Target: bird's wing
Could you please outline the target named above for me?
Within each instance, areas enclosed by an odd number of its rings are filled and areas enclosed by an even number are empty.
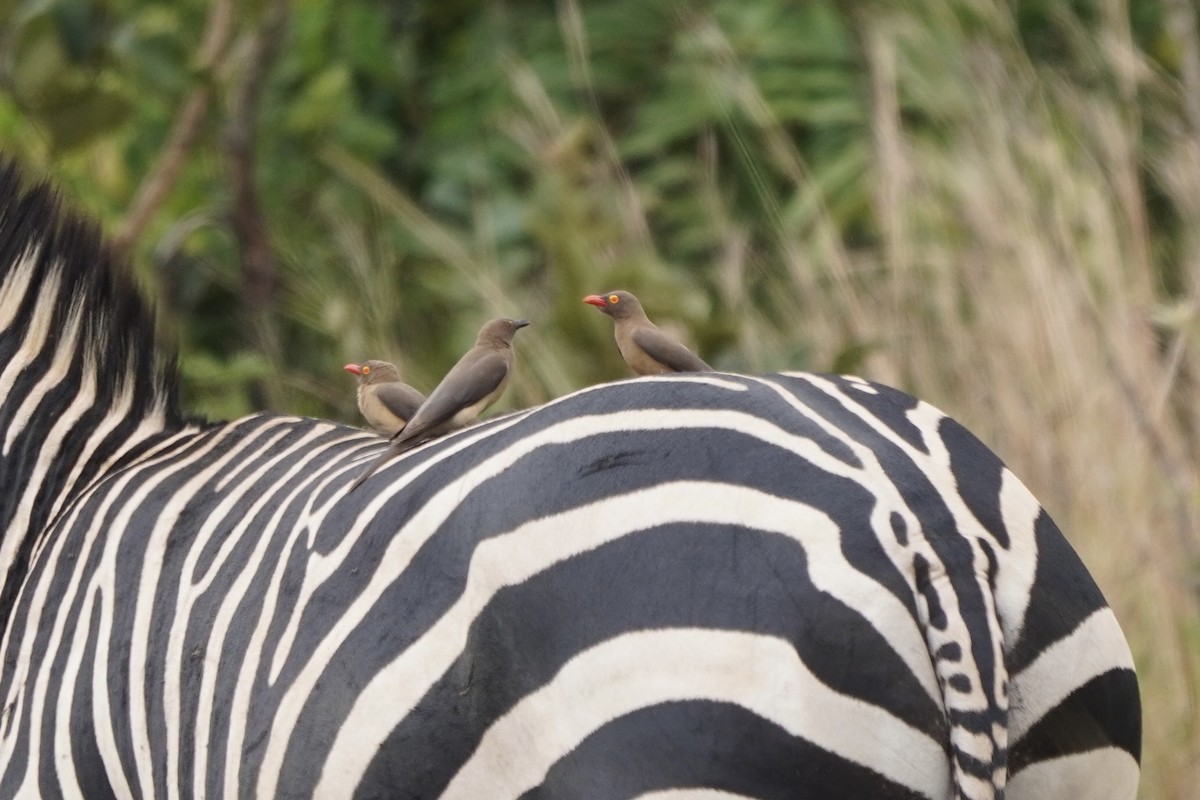
[[[687,348],[657,328],[651,327],[640,327],[632,333],[632,341],[652,358],[672,370],[677,371],[712,371],[711,367]]]
[[[394,440],[401,441],[416,438],[443,424],[460,411],[478,402],[497,389],[507,374],[508,367],[503,355],[493,350],[480,350],[468,354],[451,369]]]
[[[375,396],[388,411],[403,420],[410,420],[426,398],[414,388],[404,383],[397,382],[379,385],[375,392]]]

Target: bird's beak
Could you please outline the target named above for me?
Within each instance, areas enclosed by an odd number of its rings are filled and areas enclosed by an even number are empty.
[[[360,376],[362,375],[362,370],[360,366],[356,364],[351,363],[344,366],[344,370],[353,374]]]
[[[529,325],[531,323],[527,320],[522,320],[515,320],[513,324],[514,324],[514,329],[520,329]]]
[[[603,298],[597,295],[589,295],[582,299],[584,303],[590,304],[602,309],[606,307],[607,303]]]

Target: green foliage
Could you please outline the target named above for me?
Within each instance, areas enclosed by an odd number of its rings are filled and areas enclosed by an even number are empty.
[[[192,407],[203,407],[217,418],[228,418],[239,415],[243,412],[246,396],[254,382],[275,377],[272,365],[260,356],[243,351],[226,358],[217,359],[200,349],[194,352],[184,351],[180,371],[186,390],[183,401]]]

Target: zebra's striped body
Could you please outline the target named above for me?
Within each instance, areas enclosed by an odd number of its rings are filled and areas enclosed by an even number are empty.
[[[189,423],[175,411],[168,380],[83,401],[87,365],[51,374],[71,325],[44,324],[46,277],[13,278],[32,264],[60,264],[67,279],[81,270],[71,234],[50,242],[36,259],[14,257],[13,238],[49,242],[50,220],[14,227],[15,190],[0,184],[0,254],[10,266],[0,286],[0,433],[6,436],[0,479],[17,500],[5,507],[5,633],[0,652],[0,797],[85,797],[724,798],[987,798],[1030,798],[1133,798],[1141,725],[1132,661],[1116,621],[1078,558],[1028,491],[970,434],[927,404],[858,379],[812,375],[663,377],[602,386],[453,434],[394,461],[353,495],[345,489],[384,443],[356,429],[316,420],[260,414],[222,425]],[[64,442],[52,458],[38,455],[56,437]]]

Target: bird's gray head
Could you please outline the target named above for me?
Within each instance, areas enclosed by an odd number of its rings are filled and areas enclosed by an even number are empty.
[[[483,345],[488,344],[505,346],[510,345],[516,332],[530,323],[525,320],[516,320],[504,318],[498,318],[487,322],[481,329],[477,338],[477,345]]]
[[[351,363],[344,366],[346,371],[356,375],[360,385],[399,381],[401,376],[394,364],[385,361],[375,360],[369,360],[360,365]]]
[[[593,305],[611,317],[617,320],[641,316],[645,316],[644,310],[636,296],[629,292],[622,290],[615,290],[602,295],[590,295],[584,298],[583,302]]]

